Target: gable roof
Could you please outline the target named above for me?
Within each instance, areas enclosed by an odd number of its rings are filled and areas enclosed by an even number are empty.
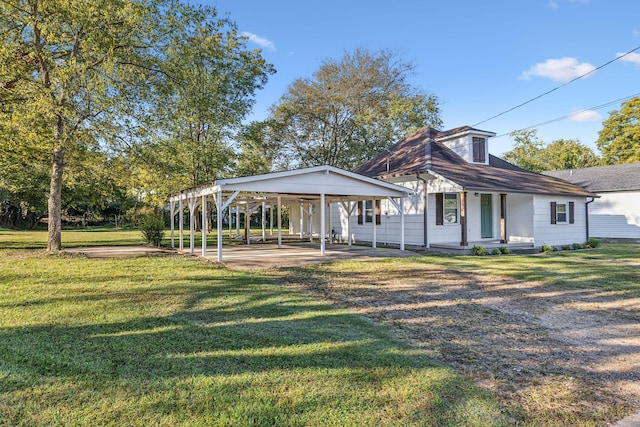
[[[384,179],[421,173],[428,173],[445,178],[459,185],[468,191],[490,191],[535,194],[564,195],[594,197],[593,193],[561,179],[539,174],[522,169],[495,156],[489,154],[489,165],[469,163],[439,141],[452,136],[471,133],[483,135],[495,135],[492,133],[465,126],[443,132],[430,127],[426,127],[400,141],[390,148],[358,167],[355,172],[364,175]]]
[[[543,172],[543,174],[566,180],[594,192],[625,191],[636,191],[640,190],[640,162],[635,163],[601,166],[586,168]]]

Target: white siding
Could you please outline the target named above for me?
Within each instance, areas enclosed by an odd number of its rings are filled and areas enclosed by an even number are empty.
[[[534,239],[534,234],[533,215],[534,211],[533,196],[525,194],[507,194],[507,236],[509,242],[533,243]],[[550,218],[550,214],[547,216]]]
[[[627,238],[640,239],[640,192],[630,192],[600,193],[601,198],[594,200],[589,206],[589,222],[590,236],[602,238]]]
[[[533,220],[534,228],[534,243],[536,247],[547,245],[557,246],[575,243],[584,243],[586,239],[586,233],[585,206],[586,198],[574,198],[555,196],[534,196],[533,202],[534,208],[534,216]],[[551,224],[550,215],[550,203],[555,202],[559,204],[564,203],[568,205],[572,200],[575,204],[575,224],[563,223]]]

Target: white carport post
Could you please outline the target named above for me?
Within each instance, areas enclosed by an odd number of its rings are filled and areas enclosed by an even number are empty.
[[[231,213],[230,205],[234,199],[239,195],[239,191],[235,191],[227,200],[223,205],[222,196],[222,189],[218,186],[214,200],[217,208],[217,233],[218,231],[217,240],[217,261],[222,262],[222,221],[222,213],[228,206]]]
[[[372,201],[372,248],[377,248],[377,232],[376,221],[377,217],[376,212],[376,202],[375,197]]]
[[[282,203],[281,196],[277,196],[277,217],[278,239],[278,248],[282,248],[282,224],[281,217]]]
[[[272,237],[273,233],[273,206],[272,202],[269,206],[269,214],[270,230],[270,234]]]
[[[215,197],[216,204],[217,210],[217,258],[218,262],[222,262],[222,217],[221,213],[222,213],[224,209],[222,201],[222,190],[219,188]],[[231,226],[231,207],[229,207],[229,223]]]
[[[175,206],[173,201],[170,201],[170,214],[171,222],[170,226],[171,234],[171,248],[174,249],[175,247],[174,233],[175,227],[175,211],[174,206]]]
[[[320,224],[321,222],[320,229],[321,255],[325,255],[325,248],[326,250],[325,243],[326,223],[325,221],[326,211],[325,194],[321,192],[320,197]]]
[[[197,207],[197,200],[195,197],[191,197],[188,201],[189,208],[190,212],[190,254],[194,254],[195,250],[195,211]]]
[[[262,242],[266,241],[266,204],[263,200],[261,207],[261,215],[262,235]]]
[[[351,224],[351,216],[354,210],[358,203],[354,201],[352,205],[352,201],[344,202],[345,201],[341,202],[341,203],[347,214],[347,218],[348,246],[352,246]]]
[[[179,239],[180,237],[179,245],[179,249],[182,250],[184,249],[184,225],[183,227],[184,222],[183,218],[184,212],[183,200],[182,197],[179,201]]]
[[[202,231],[202,242],[201,255],[206,258],[207,248],[207,206],[206,195],[202,195],[202,199],[201,203],[202,209],[201,208],[202,214],[202,223],[201,227]]]
[[[389,197],[388,199],[399,212],[400,214],[400,223],[401,227],[400,242],[400,250],[405,251],[405,229],[404,206],[404,197],[401,196],[399,199],[399,203],[395,201]]]

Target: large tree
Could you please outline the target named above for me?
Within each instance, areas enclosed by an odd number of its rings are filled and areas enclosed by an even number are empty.
[[[144,152],[150,135],[148,126],[158,110],[159,100],[176,99],[184,96],[175,89],[186,81],[185,72],[202,70],[202,64],[193,64],[194,53],[178,66],[175,53],[184,53],[197,48],[222,58],[235,58],[244,45],[228,22],[216,18],[214,9],[192,7],[173,0],[5,0],[0,3],[0,93],[2,121],[0,136],[10,134],[11,151],[18,157],[26,158],[33,152],[37,158],[47,152],[50,164],[50,180],[48,196],[49,250],[59,250],[61,246],[61,229],[63,174],[70,153],[83,151],[90,144],[101,146],[124,142],[129,152]],[[235,93],[239,97],[249,97],[256,85],[250,85],[246,91]]]
[[[378,153],[411,131],[426,125],[437,127],[441,126],[439,105],[437,97],[413,86],[408,81],[414,69],[413,65],[402,61],[392,52],[385,50],[375,52],[359,49],[352,53],[346,53],[338,60],[326,59],[311,78],[299,78],[292,83],[286,92],[272,108],[270,120],[274,123],[270,137],[271,142],[279,145],[281,158],[289,167],[327,164],[350,169]]]
[[[596,143],[602,154],[604,164],[615,164],[636,162],[640,161],[640,98],[635,97],[623,103],[621,109],[610,112],[610,117],[603,122],[603,128],[600,130],[598,139]]]

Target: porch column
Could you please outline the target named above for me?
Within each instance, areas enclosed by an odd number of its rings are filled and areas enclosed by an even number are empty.
[[[376,216],[376,202],[375,198],[372,201],[372,248],[376,248],[377,246],[377,237]]]
[[[278,239],[278,248],[282,248],[282,228],[281,213],[282,209],[281,196],[277,196],[277,217]]]
[[[170,214],[171,222],[170,226],[171,234],[171,248],[175,248],[174,234],[175,224],[175,206],[173,201],[170,201]]]
[[[461,200],[460,203],[460,217],[461,235],[461,239],[460,246],[468,246],[467,231],[467,192],[461,192],[460,195]]]
[[[208,225],[207,204],[206,195],[202,195],[202,199],[201,203],[202,207],[202,228],[201,226],[202,232],[202,240],[201,255],[206,258],[207,248],[207,231]]]
[[[270,234],[272,237],[273,233],[273,224],[274,226],[273,219],[273,205],[272,202],[269,206],[269,214],[270,230]]]
[[[330,245],[333,244],[333,232],[332,221],[331,204],[329,203],[328,202],[327,207],[329,214],[328,221],[328,225],[329,237],[328,242]]]
[[[500,243],[504,244],[508,243],[507,230],[506,222],[507,220],[507,207],[506,200],[507,194],[501,193],[500,196],[501,205],[500,222]]]
[[[183,219],[184,211],[183,201],[182,197],[179,201],[179,249],[182,250],[184,249],[184,235],[183,237],[184,231],[184,223]]]
[[[320,239],[321,255],[325,255],[325,242],[326,224],[325,219],[326,221],[326,215],[325,194],[321,192],[320,197]]]

